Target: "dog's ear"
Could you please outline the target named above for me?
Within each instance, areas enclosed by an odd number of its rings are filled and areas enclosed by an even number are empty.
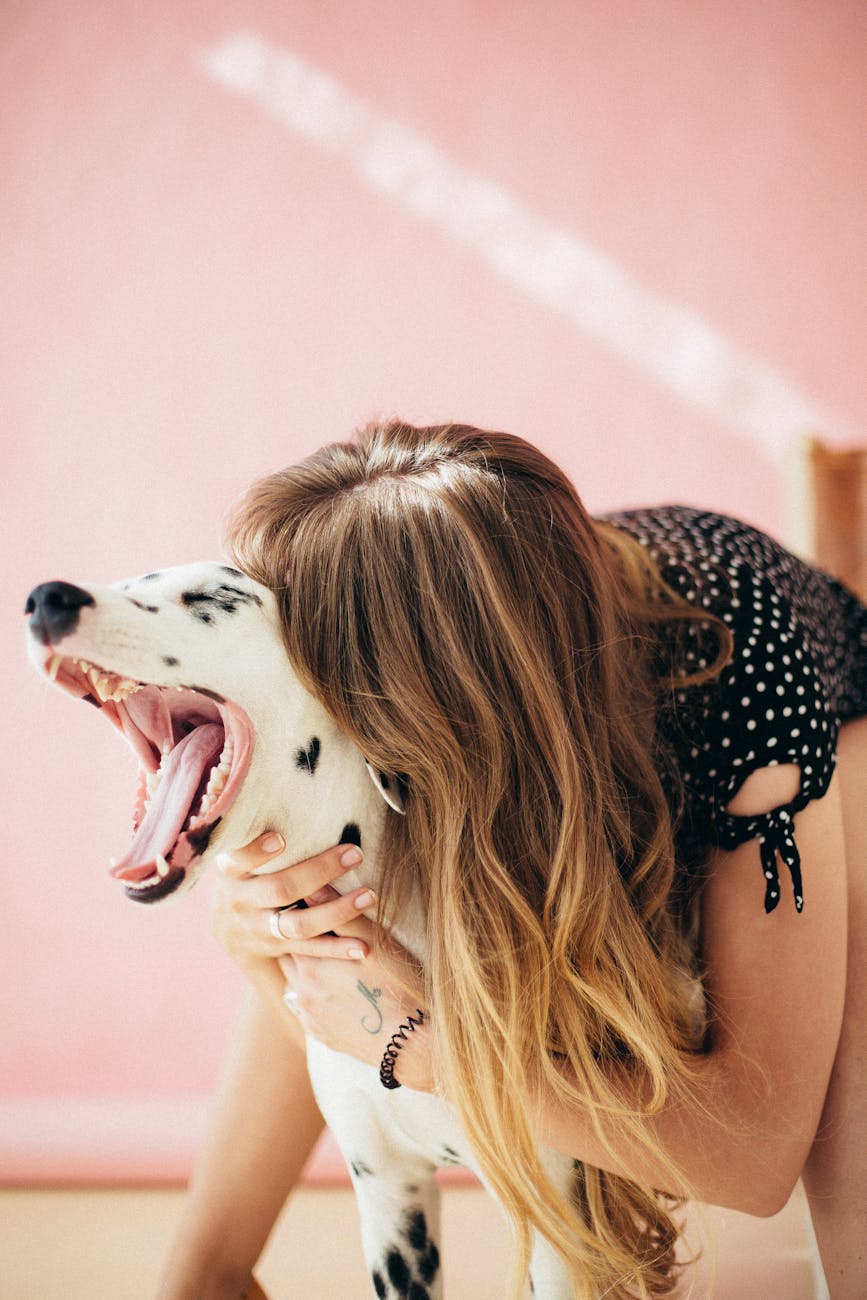
[[[392,809],[400,814],[405,814],[406,783],[399,777],[393,774],[390,775],[377,769],[365,759],[365,764],[373,782],[386,802]]]

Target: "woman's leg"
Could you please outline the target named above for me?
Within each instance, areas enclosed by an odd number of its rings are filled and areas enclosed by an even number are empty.
[[[867,1294],[867,1071],[867,717],[847,725],[841,732],[838,748],[838,769],[843,800],[848,886],[848,954],[846,999],[840,1040],[819,1131],[804,1170],[803,1179],[832,1300],[862,1300]]]

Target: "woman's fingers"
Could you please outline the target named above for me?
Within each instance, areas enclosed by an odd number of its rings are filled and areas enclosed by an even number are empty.
[[[304,861],[289,866],[281,865],[285,844],[281,836],[268,831],[250,844],[218,859],[219,879],[213,895],[212,922],[216,937],[241,965],[253,958],[272,958],[299,951],[311,956],[358,960],[366,957],[371,947],[358,927],[364,911],[376,902],[370,890],[361,884],[341,895],[332,885],[364,860],[360,850],[352,844],[340,844]]]
[[[243,895],[246,906],[251,908],[272,909],[289,906],[319,896],[322,890],[350,870],[360,865],[363,860],[362,851],[352,844],[338,845],[299,863],[276,870],[271,875],[261,870],[275,859],[285,846],[281,837],[270,831],[244,848],[218,858],[218,865],[226,878],[243,883]]]
[[[275,941],[276,949],[282,952],[292,952],[295,945],[304,945],[304,951],[311,955],[316,955],[310,942],[320,937],[330,937],[339,930],[344,930],[359,918],[361,913],[375,904],[375,894],[365,886],[343,896],[338,895],[330,900],[311,907],[294,907],[265,910],[263,914],[263,928]],[[343,948],[353,947],[351,942],[342,944]],[[356,939],[354,946],[360,946]]]
[[[261,867],[273,859],[286,846],[283,837],[276,832],[268,831],[246,846],[234,850],[231,854],[222,853],[217,856],[216,863],[220,870],[228,876],[242,877]]]

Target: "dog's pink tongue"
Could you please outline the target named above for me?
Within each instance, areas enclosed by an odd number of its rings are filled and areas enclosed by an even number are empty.
[[[117,878],[131,880],[144,879],[153,872],[157,854],[168,855],[179,835],[205,773],[218,759],[223,747],[225,736],[223,727],[216,724],[199,725],[175,746],[164,761],[162,778],[127,854],[110,872]]]

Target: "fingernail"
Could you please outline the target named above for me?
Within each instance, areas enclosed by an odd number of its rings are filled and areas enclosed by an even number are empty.
[[[372,891],[368,890],[359,895],[354,900],[354,904],[357,909],[363,910],[371,906],[375,900],[375,896]]]
[[[274,832],[270,832],[263,837],[260,841],[260,848],[267,853],[275,853],[285,847],[285,842],[282,836]]]
[[[363,859],[363,855],[361,851],[358,847],[353,845],[344,851],[340,857],[340,864],[347,868],[357,866]]]
[[[355,947],[348,950],[348,957],[354,960],[363,960],[366,955],[363,949]]]

